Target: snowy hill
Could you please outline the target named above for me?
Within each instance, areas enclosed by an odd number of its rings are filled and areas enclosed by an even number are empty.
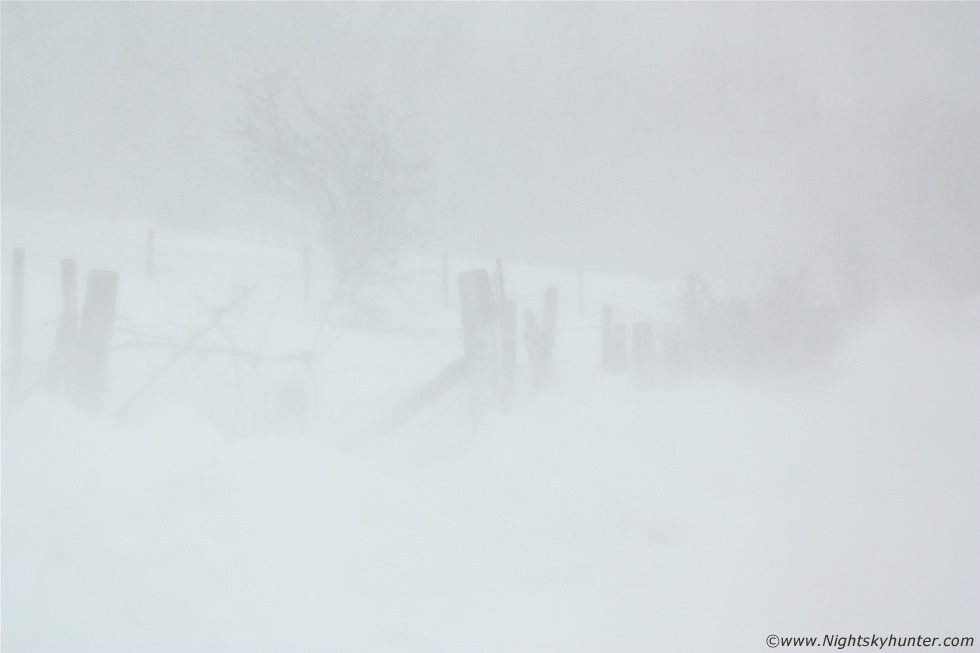
[[[473,425],[466,388],[460,385],[390,434],[365,435],[372,420],[461,355],[458,304],[444,307],[438,257],[410,258],[401,283],[368,291],[359,303],[341,301],[323,321],[331,286],[324,267],[315,268],[313,302],[303,299],[300,244],[158,229],[155,279],[142,278],[144,225],[5,211],[3,218],[4,292],[10,247],[27,249],[23,402],[6,415],[2,443],[2,642],[5,653],[23,651],[759,651],[770,633],[787,636],[838,634],[974,635],[980,607],[980,531],[975,504],[980,486],[980,339],[975,302],[887,305],[872,324],[846,342],[819,378],[767,381],[704,374],[637,388],[628,377],[599,374],[601,304],[612,303],[619,319],[678,320],[677,284],[586,273],[586,311],[577,314],[575,272],[505,262],[509,293],[521,307],[540,310],[545,287],[560,288],[556,388],[531,394],[522,346],[517,405]],[[88,416],[38,388],[53,341],[59,307],[58,260],[76,256],[81,281],[88,269],[117,269],[121,282],[106,412]],[[165,368],[190,335],[242,289],[253,289],[240,310]],[[311,371],[284,355],[307,348],[319,333],[323,345]],[[451,259],[453,271],[493,266],[493,258]],[[291,420],[291,391],[304,393],[305,417]],[[227,352],[260,353],[256,363]]]

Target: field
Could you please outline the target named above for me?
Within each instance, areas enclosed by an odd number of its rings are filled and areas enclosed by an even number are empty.
[[[477,423],[466,385],[457,386],[390,433],[372,434],[368,427],[402,398],[462,355],[458,298],[443,304],[439,255],[409,256],[401,281],[333,302],[326,266],[314,265],[313,300],[304,299],[299,241],[290,238],[158,228],[155,278],[143,278],[145,224],[5,210],[3,217],[4,292],[11,247],[27,251],[23,401],[2,407],[2,643],[4,651],[760,651],[767,636],[882,635],[975,636],[980,604],[980,536],[976,499],[980,492],[980,305],[977,300],[893,301],[846,340],[819,374],[750,379],[720,374],[693,375],[637,387],[628,375],[600,374],[600,309],[609,302],[622,320],[679,321],[678,281],[632,278],[586,270],[585,312],[577,311],[575,271],[505,261],[507,290],[522,308],[541,309],[545,287],[560,289],[555,387],[532,393],[525,352],[520,348],[517,402],[509,411],[491,406]],[[75,256],[81,282],[89,269],[117,270],[121,276],[105,409],[99,416],[86,415],[40,387],[60,308],[58,260]],[[179,348],[244,290],[248,297],[189,351]],[[453,271],[493,267],[493,256],[450,256]],[[287,356],[316,342],[318,355],[309,368]]]

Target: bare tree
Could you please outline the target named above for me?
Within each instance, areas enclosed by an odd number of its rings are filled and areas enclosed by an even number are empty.
[[[367,93],[360,93],[335,104],[314,104],[293,77],[282,73],[259,74],[240,86],[244,97],[241,131],[247,146],[247,161],[253,173],[276,189],[315,210],[320,222],[320,235],[330,261],[338,277],[354,287],[364,282],[383,280],[395,273],[402,247],[422,234],[423,221],[417,211],[417,201],[423,191],[431,157],[430,143],[415,115],[396,117]]]

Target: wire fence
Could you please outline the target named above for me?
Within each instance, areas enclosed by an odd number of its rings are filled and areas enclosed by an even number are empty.
[[[189,302],[202,318],[178,322],[162,314],[160,319],[140,319],[125,311],[116,311],[108,351],[113,359],[135,354],[138,365],[127,364],[118,376],[124,381],[114,394],[116,417],[138,411],[157,396],[176,390],[214,400],[222,393],[241,393],[248,384],[263,388],[285,376],[297,375],[305,379],[326,379],[334,382],[339,377],[357,386],[358,404],[400,394],[390,387],[376,392],[371,390],[379,381],[392,378],[392,362],[383,358],[343,363],[345,356],[333,357],[354,326],[354,319],[335,320],[345,279],[337,277],[333,293],[325,297],[315,318],[305,310],[300,322],[310,329],[306,336],[289,339],[277,334],[277,325],[284,320],[296,321],[297,316],[285,317],[287,311],[296,309],[291,300],[303,293],[288,293],[290,286],[300,286],[296,273],[281,272],[263,280],[263,297],[272,301],[257,309],[251,303],[257,287],[246,288],[230,305],[218,306],[193,292]],[[435,366],[446,365],[462,356],[462,326],[423,326],[417,324],[401,329],[401,335],[423,333],[432,341]],[[441,290],[446,291],[446,264],[404,272],[395,281],[441,278]],[[554,356],[554,361],[566,370],[596,368],[599,362],[583,351],[581,358],[573,355]],[[32,323],[23,330],[35,340],[49,337],[63,318],[52,317]],[[535,377],[527,355],[518,357],[513,370],[523,384],[530,387]],[[377,286],[360,298],[355,294],[344,298],[349,307],[359,302],[371,305],[391,287]],[[603,330],[603,324],[578,324],[571,326],[553,326],[553,333],[594,333]],[[493,301],[499,307],[504,296],[504,281],[500,266],[491,274]],[[330,265],[330,258],[309,246],[301,249],[310,265]],[[44,385],[45,372],[38,363],[30,373],[37,375],[23,396],[29,396]],[[380,328],[390,334],[399,333],[398,325],[384,324]],[[438,303],[440,311],[451,311],[448,298]],[[528,333],[516,336],[516,343],[527,343]],[[498,321],[494,332],[502,339]],[[255,318],[265,321],[258,328]],[[359,373],[355,382],[350,373]],[[504,347],[497,341],[498,353]],[[4,327],[5,340],[10,329]]]

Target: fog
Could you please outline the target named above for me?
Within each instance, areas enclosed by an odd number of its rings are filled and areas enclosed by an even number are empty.
[[[438,145],[425,203],[434,242],[536,259],[576,260],[662,275],[698,270],[721,272],[800,256],[821,257],[843,230],[863,232],[884,275],[904,288],[922,285],[977,289],[979,141],[980,9],[969,3],[863,5],[660,3],[484,3],[110,4],[12,3],[3,11],[3,205],[54,208],[173,221],[237,220],[249,212],[275,213],[284,209],[243,173],[241,143],[235,132],[241,101],[237,86],[256,69],[285,69],[313,92],[338,97],[355,89],[368,90],[401,112],[417,112]]]
[[[2,239],[2,640],[7,651],[756,651],[783,646],[909,646],[974,646],[980,603],[980,256],[980,3],[4,2],[0,4],[0,232]]]

